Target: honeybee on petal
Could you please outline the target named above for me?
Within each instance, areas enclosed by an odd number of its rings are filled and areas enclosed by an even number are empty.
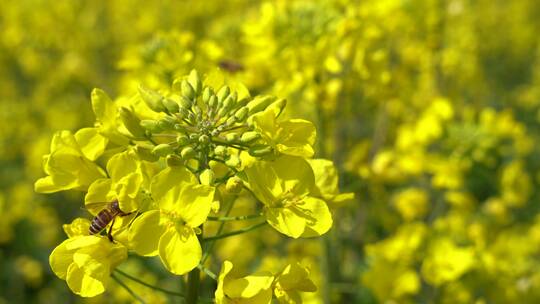
[[[107,204],[106,208],[102,209],[92,220],[89,229],[89,234],[92,235],[98,234],[107,227],[107,225],[111,224],[107,232],[107,236],[110,241],[114,243],[112,235],[112,231],[115,220],[117,216],[126,216],[132,213],[125,213],[119,208],[119,204],[117,200],[109,203],[93,203],[96,204]]]

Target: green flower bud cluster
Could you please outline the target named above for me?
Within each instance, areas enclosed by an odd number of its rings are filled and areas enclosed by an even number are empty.
[[[139,96],[152,111],[162,113],[161,118],[152,120],[145,119],[138,121],[134,119],[124,125],[134,134],[139,137],[144,134],[154,142],[149,154],[147,146],[137,147],[137,152],[147,158],[151,155],[155,157],[166,157],[168,165],[178,165],[195,160],[195,164],[207,163],[211,160],[221,162],[234,169],[241,167],[240,152],[245,151],[255,157],[260,157],[273,153],[273,147],[260,139],[264,136],[250,122],[250,117],[264,110],[271,105],[275,106],[281,112],[285,106],[285,100],[269,96],[258,96],[254,98],[244,97],[239,99],[238,94],[227,85],[217,88],[204,84],[199,75],[196,71],[192,71],[185,79],[177,79],[173,82],[171,92],[166,95],[145,87],[139,87]]]

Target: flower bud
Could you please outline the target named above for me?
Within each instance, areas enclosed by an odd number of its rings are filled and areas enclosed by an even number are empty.
[[[241,161],[239,157],[235,155],[231,155],[228,160],[226,160],[225,164],[230,167],[235,169],[241,166]]]
[[[140,123],[141,127],[153,133],[157,133],[163,131],[158,122],[159,121],[151,120],[141,120]]]
[[[278,112],[276,116],[277,117],[282,113],[287,103],[288,102],[284,99],[281,98],[271,104],[269,107],[274,107],[278,109]]]
[[[180,124],[179,125],[178,123],[174,125],[174,130],[178,131],[183,132],[185,133],[186,131],[185,127]]]
[[[214,95],[211,87],[205,87],[202,94],[202,99],[204,103],[208,104],[211,97],[212,96]]]
[[[199,177],[200,181],[201,184],[206,185],[212,185],[214,181],[215,177],[215,176],[214,172],[210,169],[205,169],[200,175]]]
[[[214,150],[214,153],[218,156],[222,156],[222,157],[227,155],[227,148],[224,146],[219,145],[221,146],[216,146]]]
[[[183,134],[179,135],[178,135],[176,139],[177,143],[181,146],[187,145],[190,141],[188,137],[189,136],[187,136]]]
[[[188,146],[188,147],[183,148],[180,154],[183,160],[188,160],[194,157],[195,155],[195,150],[191,147]]]
[[[209,136],[204,134],[200,136],[199,135],[198,141],[203,144],[205,144],[209,142],[210,140]]]
[[[174,129],[174,125],[175,125],[177,121],[173,117],[169,116],[166,116],[164,117],[158,121],[159,125],[159,127],[163,130],[167,130]]]
[[[224,126],[231,126],[236,123],[236,117],[232,116],[230,116],[226,121]]]
[[[243,143],[249,143],[254,141],[259,138],[260,138],[260,134],[258,132],[254,131],[248,131],[250,132],[246,132],[241,136],[240,141]]]
[[[184,161],[179,156],[174,154],[171,154],[166,157],[166,162],[169,167],[180,166],[184,165]]]
[[[219,102],[223,102],[229,95],[230,93],[230,89],[229,87],[225,85],[218,91],[217,96]]]
[[[224,101],[223,104],[223,108],[227,111],[228,111],[233,108],[235,101],[233,97],[232,96],[228,96]]]
[[[196,70],[192,70],[189,75],[188,77],[188,81],[192,88],[194,89],[195,93],[195,94],[199,94],[201,92],[202,88],[202,83],[198,73]]]
[[[166,144],[159,144],[153,148],[152,153],[158,156],[165,156],[173,153],[173,149],[170,145]]]
[[[160,158],[159,157],[153,154],[151,149],[140,146],[135,146],[135,152],[138,156],[140,159],[145,160],[150,162],[154,162],[158,160]]]
[[[190,84],[187,80],[182,80],[181,85],[181,92],[183,96],[191,100],[192,100],[196,97],[196,93],[195,90]]]
[[[179,107],[178,103],[175,101],[169,98],[166,98],[161,101],[169,113],[178,113]]]
[[[243,187],[243,181],[238,177],[236,176],[232,176],[234,177],[228,179],[226,183],[225,188],[226,192],[230,194],[239,194],[241,191]]]
[[[272,96],[266,95],[262,96],[258,96],[256,97],[247,104],[247,106],[249,110],[249,114],[250,116],[256,113],[264,110],[269,105],[276,100],[276,98]]]
[[[237,122],[241,122],[245,120],[247,117],[247,116],[249,109],[246,107],[242,107],[235,112],[234,116]]]
[[[211,108],[216,108],[218,104],[218,99],[216,95],[212,95],[209,100],[208,102],[208,106]]]
[[[133,112],[127,108],[123,107],[120,107],[119,110],[120,117],[123,123],[126,128],[134,137],[139,138],[144,138],[145,136],[145,130],[140,124],[141,122],[139,118],[135,116]]]
[[[232,132],[225,135],[225,137],[226,141],[229,142],[234,142],[238,141],[238,140],[240,136],[238,133]]]
[[[162,102],[163,98],[160,94],[153,90],[146,88],[141,85],[138,89],[140,95],[142,99],[149,108],[156,112],[164,112],[167,110],[166,109]]]
[[[184,96],[180,96],[179,100],[180,106],[186,109],[192,108],[193,102]]]

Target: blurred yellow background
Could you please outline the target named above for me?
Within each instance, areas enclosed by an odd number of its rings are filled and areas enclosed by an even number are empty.
[[[54,131],[90,126],[93,120],[89,95],[94,86],[104,89],[113,97],[134,95],[139,83],[157,89],[195,68],[204,74],[218,68],[244,83],[254,94],[267,93],[288,99],[288,115],[314,120],[318,131],[317,157],[332,159],[338,166],[341,190],[356,192],[356,201],[333,207],[335,226],[322,240],[285,241],[269,230],[220,242],[216,248],[220,259],[235,257],[237,267],[256,268],[284,258],[311,262],[319,291],[304,298],[309,303],[540,303],[540,145],[540,5],[537,0],[494,1],[486,0],[401,0],[355,1],[351,0],[281,1],[230,0],[226,1],[127,1],[19,0],[0,3],[0,303],[128,303],[134,301],[121,287],[95,299],[78,299],[50,270],[47,259],[53,247],[65,238],[61,226],[76,216],[90,217],[82,208],[82,193],[68,192],[46,196],[33,193],[33,182],[42,175],[41,162]],[[149,282],[174,288],[179,280],[165,273],[159,263],[133,258],[124,267]],[[148,303],[167,303],[175,300],[136,285]],[[203,286],[209,296],[213,286]]]

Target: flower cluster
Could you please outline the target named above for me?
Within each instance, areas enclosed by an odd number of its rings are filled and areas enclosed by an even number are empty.
[[[85,191],[85,207],[94,217],[91,224],[79,218],[66,228],[69,237],[51,253],[50,262],[55,275],[66,281],[73,292],[89,298],[104,292],[111,275],[119,264],[126,260],[128,251],[147,257],[158,256],[166,269],[172,274],[182,275],[202,270],[213,273],[203,265],[202,259],[211,253],[207,247],[204,252],[202,244],[255,229],[267,223],[282,234],[295,238],[321,236],[332,227],[332,216],[325,200],[341,196],[351,199],[351,194],[339,194],[336,180],[316,179],[316,173],[332,167],[332,163],[325,160],[310,160],[314,153],[315,128],[309,121],[298,119],[280,119],[286,104],[284,100],[269,96],[250,97],[248,90],[237,82],[226,83],[219,71],[209,75],[203,80],[195,70],[188,76],[175,80],[169,91],[159,92],[141,86],[135,96],[114,101],[102,90],[96,89],[92,92],[92,106],[96,119],[95,127],[81,129],[76,132],[62,131],[54,135],[49,152],[44,158],[44,171],[48,175],[35,183],[35,191],[47,193],[73,189]],[[220,277],[215,300],[223,302],[223,297],[250,297],[251,288],[269,291],[271,285],[279,302],[300,301],[298,291],[316,291],[315,285],[307,278],[307,271],[298,266],[289,266],[275,278],[271,277],[261,286],[244,286],[245,292],[229,285],[227,275],[231,267],[226,263]],[[205,223],[210,219],[228,221],[216,216],[223,212],[224,197],[233,195],[226,208],[229,212],[242,191],[250,191],[252,199],[260,202],[259,212],[244,217],[265,220],[243,231],[205,237]],[[263,297],[268,303],[272,297],[271,292]]]

